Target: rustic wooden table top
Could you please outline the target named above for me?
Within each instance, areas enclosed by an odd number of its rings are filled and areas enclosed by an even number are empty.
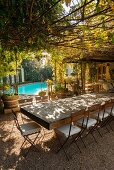
[[[65,122],[69,122],[70,120],[71,113],[75,113],[87,107],[89,107],[95,104],[110,100],[112,98],[114,98],[114,93],[105,93],[96,94],[98,93],[93,93],[91,94],[86,94],[69,98],[60,99],[52,101],[36,103],[37,104],[26,105],[22,107],[21,108],[21,112],[44,127],[48,129],[52,129],[56,128],[60,126]],[[79,115],[79,112],[78,113]]]

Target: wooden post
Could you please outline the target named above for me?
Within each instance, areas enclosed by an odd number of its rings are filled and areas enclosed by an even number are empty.
[[[82,93],[85,92],[85,79],[86,67],[86,63],[81,62],[81,80],[82,84],[81,82],[82,88]]]
[[[17,83],[18,83],[17,79],[18,73],[17,75],[18,72],[17,67],[18,69],[17,58],[18,58],[17,55],[17,51],[15,51],[15,55],[16,67],[16,84],[14,88],[15,88],[15,92],[18,93],[18,87]]]

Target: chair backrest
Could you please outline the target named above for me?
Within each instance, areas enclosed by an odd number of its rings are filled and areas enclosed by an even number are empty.
[[[98,112],[101,108],[101,104],[93,104],[90,108],[89,106],[90,114],[93,114],[91,113],[98,110]]]
[[[58,124],[55,124],[55,129],[60,127],[64,125],[71,124],[71,126],[73,122],[74,123],[78,120],[84,116],[84,111],[86,110],[82,109],[84,110],[76,111],[75,113],[71,113],[71,116],[66,119],[64,119],[58,120],[60,121],[56,123]]]
[[[98,116],[99,118],[99,113],[101,109],[101,105],[99,104],[95,104],[89,107],[85,110],[85,116],[87,120],[86,123],[87,124],[83,126],[87,127],[88,125],[89,118],[93,118],[91,117],[96,113],[94,112],[98,112]]]
[[[93,115],[96,111],[98,113],[97,118],[97,120],[99,120],[100,114],[101,112],[102,116],[102,119],[104,119],[105,112],[106,106],[107,105],[109,105],[109,101],[104,101],[100,104],[97,104],[93,105],[94,110],[93,111]]]
[[[86,112],[85,109],[81,109],[83,110],[80,110],[72,114],[71,117],[72,122],[76,123],[78,120],[82,119],[82,122],[81,127],[84,127],[84,123],[85,113]]]
[[[76,121],[85,116],[84,115],[85,110],[83,109],[84,110],[76,111],[77,112],[70,114],[72,115],[68,118],[67,122],[65,119],[63,119],[60,121],[61,123],[57,125],[61,125],[61,126],[65,125],[70,125],[69,128],[69,133],[68,131],[69,135],[68,135],[69,137],[71,132],[71,128],[74,122],[75,124],[76,122]],[[60,127],[60,126],[59,126],[59,127]]]
[[[105,102],[105,106],[106,108],[111,107],[112,107],[113,103],[110,99],[109,101],[107,101]]]
[[[83,110],[80,110],[76,112],[71,114],[71,122],[75,122],[84,117],[85,113],[85,109],[81,109]]]
[[[82,118],[84,118],[84,115],[85,109],[82,110],[76,111],[76,112],[71,114],[71,121],[69,131],[69,135],[70,137],[71,128],[73,123],[77,123],[75,122]]]
[[[18,120],[16,111],[15,113],[13,109],[12,112],[13,116],[17,129],[22,133]]]
[[[111,99],[112,107],[113,105],[112,110],[114,107],[114,99]]]
[[[114,99],[107,101],[105,105],[105,110],[108,109],[110,109],[110,115],[112,111],[112,110],[114,107]]]

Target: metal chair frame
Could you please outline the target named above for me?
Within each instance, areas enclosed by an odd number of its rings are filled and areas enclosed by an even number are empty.
[[[100,125],[99,127],[100,123],[99,119],[100,113],[101,110],[102,112],[103,106],[100,104],[95,104],[91,107],[90,108],[90,117],[94,117],[95,119],[94,114],[97,110],[98,114],[98,116],[96,118],[97,122],[93,128],[92,127],[92,131],[95,131],[96,130],[100,136],[101,138],[102,136],[102,135],[99,130]],[[103,118],[104,116],[104,110],[103,112]]]
[[[92,118],[91,115],[91,110],[93,110],[93,106],[89,107],[85,110],[84,118],[83,116],[83,118],[81,128],[82,126],[83,131],[82,136],[86,131],[86,135],[83,136],[83,138],[87,137],[90,133],[96,143],[98,143],[93,133],[96,127],[97,123],[97,120],[96,123],[88,128],[88,123],[90,118]],[[85,118],[87,120],[86,123],[87,124],[84,124]],[[100,133],[99,130],[98,132]]]
[[[62,148],[63,150],[63,151],[68,161],[69,161],[69,156],[68,158],[67,152],[65,148],[65,146],[68,141],[68,139],[69,141],[71,137],[72,139],[69,145],[67,146],[71,146],[71,144],[75,143],[81,154],[81,150],[77,143],[78,139],[81,139],[81,141],[85,147],[86,147],[86,146],[82,138],[83,129],[79,128],[81,129],[80,132],[75,134],[71,135],[71,130],[72,126],[76,126],[72,124],[75,123],[76,120],[84,116],[84,114],[85,110],[80,110],[82,111],[79,111],[80,116],[79,114],[78,116],[78,112],[71,114],[70,120],[71,118],[70,124],[68,123],[70,125],[69,128],[68,136],[63,143],[62,143],[59,135],[56,130],[55,128],[55,132],[57,136],[58,142],[59,140],[60,147],[57,151],[58,154]],[[65,123],[64,125],[66,125]]]
[[[114,120],[114,116],[112,115],[112,111],[114,108],[114,99],[112,99],[106,103],[105,106],[105,112],[107,112],[107,109],[110,109],[110,112],[107,113],[109,113],[109,117],[107,118],[103,124],[103,126],[106,125],[108,125],[113,132],[113,129],[110,123],[110,122]]]
[[[37,141],[39,134],[40,136],[41,128],[39,124],[37,130],[38,128],[38,131],[30,133],[29,132],[25,135],[22,130],[21,127],[21,125],[25,125],[25,126],[29,123],[24,123],[20,125],[17,117],[17,113],[12,110],[13,115],[15,123],[17,128],[20,132],[24,139],[24,140],[20,148],[20,151],[25,144],[27,142],[31,145],[28,149],[27,152],[23,155],[26,159],[26,157],[31,149],[33,148],[31,147],[35,148],[35,151],[38,151],[38,149],[35,145],[36,143],[36,139]],[[30,140],[30,136],[35,135],[36,134],[35,138],[32,140],[31,138]],[[41,138],[42,137],[39,137],[39,141]]]
[[[99,128],[101,128],[105,126],[105,128],[106,128],[107,132],[110,132],[107,126],[104,125],[106,125],[106,123],[109,118],[109,116],[106,117],[104,116],[106,112],[105,113],[106,107],[106,105],[110,102],[108,101],[101,104],[98,104],[98,106],[97,110],[96,110],[93,112],[97,111],[98,112],[98,116],[96,117],[97,121],[97,123],[95,127],[95,128],[98,132],[101,137],[102,137],[102,135],[99,130]],[[101,120],[100,117],[100,112],[102,112],[103,113],[102,118]],[[96,106],[97,106],[97,105],[96,104]]]

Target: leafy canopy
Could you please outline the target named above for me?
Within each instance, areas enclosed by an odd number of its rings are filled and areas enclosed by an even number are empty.
[[[8,1],[1,0],[0,3],[1,8],[0,13],[0,40],[2,48],[9,49],[13,49],[15,45],[19,47],[18,48],[22,50],[25,49],[35,49],[37,46],[38,50],[46,45],[46,40],[49,35],[53,30],[51,29],[51,25],[54,20],[58,18],[59,14],[62,11],[61,4],[59,4],[57,0],[6,0]],[[53,10],[50,9],[53,7]]]

